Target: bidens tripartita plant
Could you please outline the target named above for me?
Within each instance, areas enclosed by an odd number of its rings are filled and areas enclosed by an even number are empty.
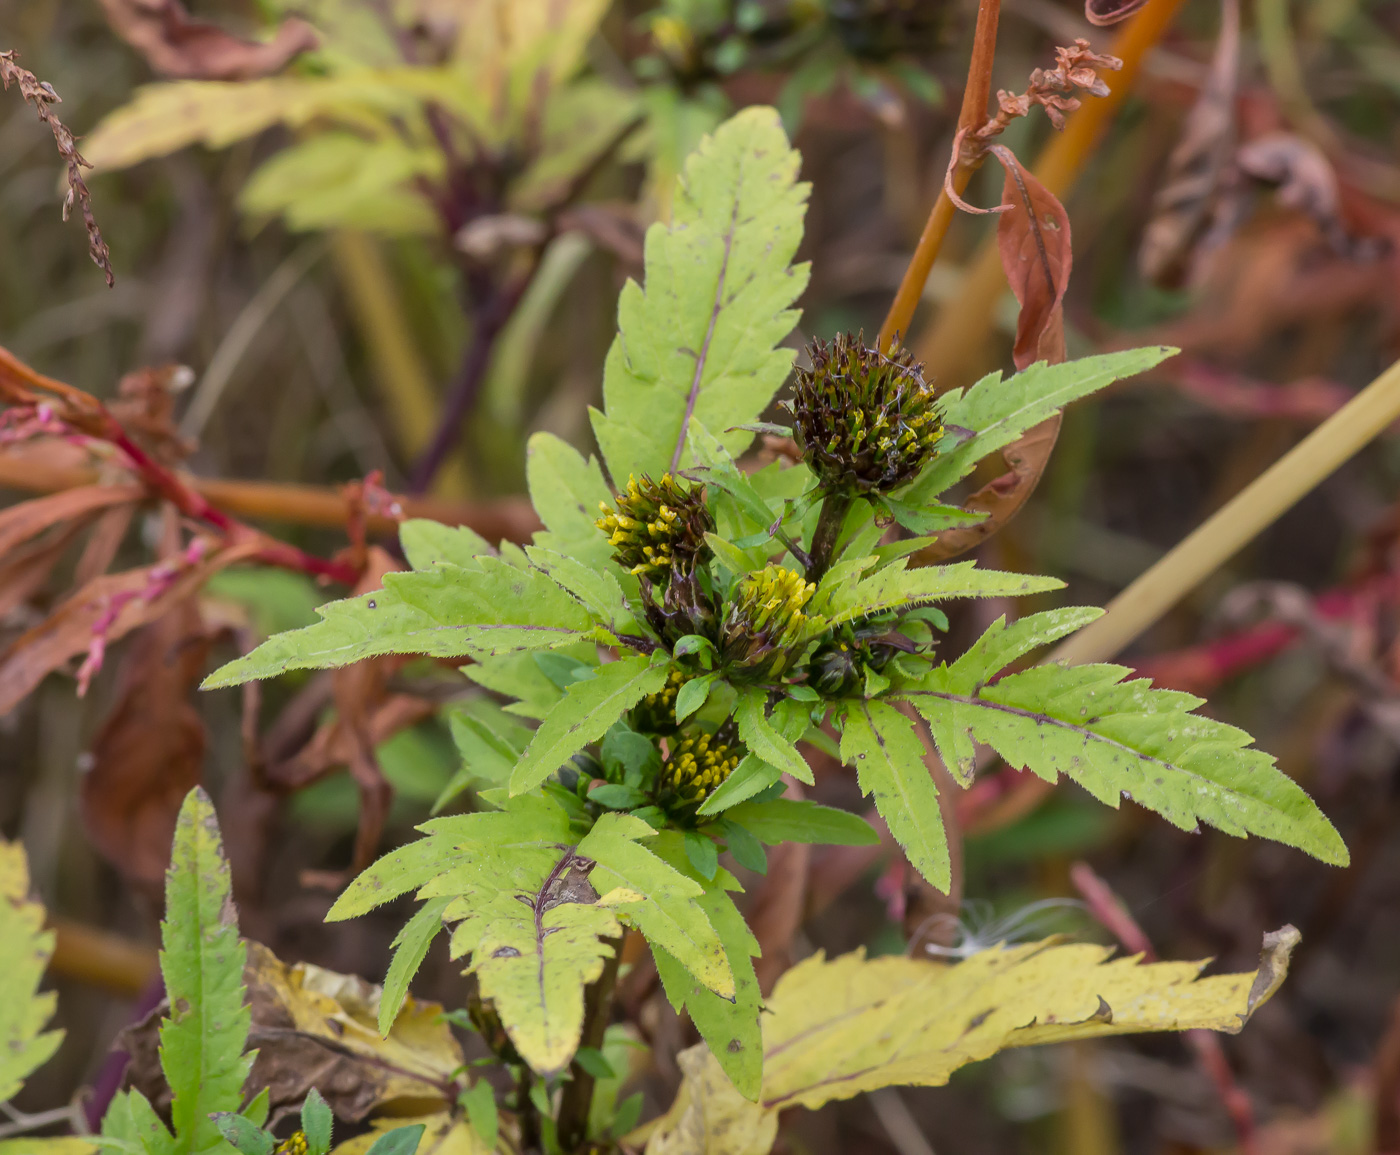
[[[764,1014],[751,960],[758,947],[731,897],[739,885],[718,855],[761,871],[766,843],[874,841],[875,833],[858,816],[785,796],[786,780],[814,781],[798,742],[828,747],[852,767],[912,864],[938,888],[950,885],[949,852],[918,718],[954,779],[969,784],[978,743],[1045,779],[1071,778],[1108,806],[1127,796],[1179,826],[1267,836],[1339,865],[1348,855],[1335,830],[1308,797],[1242,731],[1193,713],[1201,700],[1134,680],[1115,665],[1007,667],[1098,617],[1097,608],[1063,608],[994,624],[959,656],[940,648],[948,600],[1052,591],[1059,580],[956,564],[910,565],[937,534],[980,517],[940,499],[983,459],[1074,400],[1156,364],[1173,351],[1151,347],[998,375],[936,395],[908,354],[877,352],[850,335],[815,343],[796,372],[789,336],[808,268],[794,264],[807,192],[775,112],[757,107],[726,121],[687,162],[669,221],[647,232],[644,286],[626,285],[604,379],[604,410],[592,413],[598,459],[544,433],[532,439],[527,473],[543,529],[525,549],[429,522],[405,522],[400,539],[412,570],[387,575],[382,590],[324,606],[320,624],[277,636],[208,679],[211,687],[394,652],[466,659],[464,675],[510,705],[475,701],[453,722],[467,765],[454,789],[475,785],[483,810],[424,823],[423,838],[380,859],[341,895],[329,917],[349,918],[411,891],[424,903],[399,936],[379,1015],[386,1031],[417,967],[441,929],[474,975],[503,1059],[537,1082],[513,1104],[529,1141],[570,1151],[588,1140],[589,1103],[625,929],[644,935],[671,1003],[689,1013],[711,1052],[688,1060],[689,1100],[730,1096],[757,1146],[771,1141],[776,1111],[894,1082],[941,1082],[955,1066],[1009,1045],[1114,1031],[1240,1025],[1281,976],[1290,936],[1274,941],[1262,987],[1249,975],[1206,980],[1105,960],[1102,948],[1045,945],[985,952],[952,968],[926,961],[811,960],[787,975]],[[795,1056],[783,1039],[836,1007],[863,1032],[900,1020],[925,1041],[912,1052],[886,1037],[878,1056],[844,1043]],[[1112,970],[1161,994],[1160,1015],[1103,1015]],[[759,432],[793,436],[801,455],[748,472],[737,463]],[[891,969],[856,1007],[836,971],[854,966]],[[791,375],[787,427],[759,421]],[[652,1139],[666,1147],[687,1109],[680,1104]],[[931,1050],[936,1025],[967,1046]],[[1035,1021],[1060,1023],[1059,1031],[1016,1038]],[[862,1075],[844,1081],[834,1069],[855,1057]]]

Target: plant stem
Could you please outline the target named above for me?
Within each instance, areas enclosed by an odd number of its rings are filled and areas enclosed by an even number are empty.
[[[1055,135],[1037,157],[1031,171],[1038,181],[1058,198],[1067,193],[1085,166],[1104,129],[1131,90],[1146,55],[1168,29],[1185,0],[1152,0],[1118,32],[1107,53],[1122,60],[1122,69],[1111,81],[1109,96],[1088,101],[1068,118],[1064,131]],[[926,365],[928,374],[952,385],[985,342],[993,324],[995,304],[1007,287],[995,234],[987,237],[969,262],[956,296],[940,309],[935,320],[918,342],[917,355]],[[964,186],[957,183],[962,168],[954,171],[954,183],[960,194]],[[917,296],[908,304],[911,315]]]
[[[539,1116],[531,1095],[533,1073],[528,1065],[522,1063],[518,1070],[516,1082],[516,1106],[520,1135],[520,1147],[523,1152],[538,1152],[542,1150]]]
[[[481,391],[497,338],[505,327],[538,266],[538,253],[528,273],[510,285],[500,287],[477,309],[470,341],[457,375],[450,387],[433,438],[413,469],[410,481],[410,491],[416,494],[426,491],[437,472],[459,441],[462,425],[473,409]]]
[[[1104,616],[1057,647],[1049,660],[1072,663],[1110,659],[1163,616],[1188,593],[1321,482],[1400,417],[1400,364],[1399,360],[1317,428],[1113,599]]]
[[[876,347],[882,352],[889,352],[897,335],[901,340],[906,337],[912,317],[955,212],[953,203],[940,185],[940,190],[889,311],[882,324]],[[1001,0],[980,0],[974,42],[957,130],[976,131],[986,120],[990,93]],[[961,195],[981,162],[980,157],[966,162],[961,156],[951,178],[954,188]]]
[[[574,1061],[571,1068],[571,1078],[563,1090],[557,1126],[557,1132],[561,1150],[571,1152],[581,1147],[587,1138],[587,1128],[595,1087],[595,1078]],[[580,1042],[581,1046],[600,1049],[611,1018],[613,998],[620,963],[623,940],[620,936],[606,941],[612,949],[601,975],[587,990],[585,997],[585,1020]]]
[[[811,582],[819,582],[830,566],[846,516],[853,502],[853,498],[840,494],[830,493],[824,498],[810,549],[806,577]]]

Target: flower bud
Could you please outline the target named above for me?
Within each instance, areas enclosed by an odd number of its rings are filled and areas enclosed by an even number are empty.
[[[722,784],[739,764],[746,752],[743,746],[735,741],[725,728],[713,734],[694,732],[673,743],[672,752],[661,768],[660,781],[663,790],[686,805],[697,805]]]
[[[675,713],[675,706],[680,687],[690,679],[681,671],[673,669],[670,673],[666,684],[658,691],[643,698],[632,711],[631,720],[633,728],[642,733],[661,735],[674,734],[678,729]]]
[[[826,492],[853,496],[888,492],[914,479],[935,453],[943,432],[943,416],[931,386],[924,379],[921,366],[906,349],[887,357],[846,333],[829,344],[817,340],[808,350],[812,367],[797,370],[793,400],[785,404],[795,419],[795,433],[808,463]]]
[[[663,587],[674,573],[691,573],[697,562],[707,559],[710,552],[703,535],[715,528],[713,518],[705,505],[703,486],[680,483],[668,473],[658,483],[649,477],[629,477],[627,493],[617,495],[615,510],[600,502],[601,517],[594,524],[608,536],[617,562],[630,572]]]
[[[750,574],[739,583],[721,629],[720,647],[722,659],[731,677],[737,674],[756,680],[778,677],[793,662],[809,639],[807,634],[808,620],[803,610],[817,588],[798,574],[774,563]]]

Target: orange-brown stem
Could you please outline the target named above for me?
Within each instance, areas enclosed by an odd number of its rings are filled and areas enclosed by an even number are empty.
[[[941,188],[889,311],[880,329],[877,348],[885,352],[890,349],[897,335],[904,338],[955,211],[954,205]],[[958,124],[959,131],[973,132],[985,123],[990,95],[1001,0],[980,0],[973,46]],[[950,181],[959,195],[965,190],[982,159],[968,152],[966,161],[960,156]]]

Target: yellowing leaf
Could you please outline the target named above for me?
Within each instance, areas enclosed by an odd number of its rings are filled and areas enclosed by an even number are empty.
[[[777,1113],[747,1100],[735,1089],[712,1056],[702,1045],[683,1052],[676,1058],[684,1078],[676,1099],[668,1113],[655,1123],[653,1137],[646,1147],[647,1155],[764,1155],[772,1146],[777,1134]]]
[[[386,116],[414,113],[419,101],[409,85],[422,85],[427,78],[406,70],[356,73],[343,77],[314,78],[280,77],[238,82],[184,81],[144,86],[131,101],[105,117],[83,142],[83,154],[97,170],[116,170],[199,143],[217,150],[279,124],[297,127],[319,116],[329,116],[343,124],[373,131],[383,128]]]
[[[63,1037],[61,1032],[39,1033],[53,1013],[56,997],[53,993],[37,994],[37,988],[53,952],[54,934],[43,931],[44,907],[29,899],[29,876],[23,847],[0,840],[0,974],[5,975],[5,994],[0,999],[0,1103],[11,1099],[21,1088],[26,1077],[53,1055]]]
[[[490,1155],[490,1150],[473,1129],[464,1113],[455,1114],[445,1111],[435,1114],[404,1118],[396,1117],[375,1119],[371,1131],[340,1144],[332,1149],[331,1155],[365,1155],[374,1142],[387,1132],[403,1127],[422,1124],[426,1127],[417,1149],[417,1155]]]
[[[892,1085],[941,1085],[960,1067],[1008,1048],[1125,1033],[1206,1028],[1236,1033],[1281,984],[1298,932],[1289,926],[1266,937],[1258,971],[1197,978],[1205,963],[1173,962],[1142,964],[1136,956],[1109,960],[1113,948],[1054,940],[983,951],[955,965],[894,956],[867,960],[860,951],[828,961],[818,954],[786,973],[768,1001],[765,1015],[763,1088],[758,1105],[747,1103],[723,1076],[717,1061],[700,1047],[681,1056],[686,1078],[675,1107],[649,1131],[648,1155],[752,1155],[765,1151],[758,1112],[773,1120],[779,1110],[798,1105],[814,1109],[827,1102]]]
[[[33,1137],[28,1136],[0,1141],[0,1155],[92,1155],[99,1149],[96,1145],[86,1139],[78,1137]]]
[[[307,1055],[321,1049],[302,1045],[321,1040],[327,1065],[340,1055],[354,1087],[353,1106],[338,1098],[334,1104],[341,1117],[361,1118],[371,1110],[391,1103],[422,1104],[445,1099],[453,1074],[465,1061],[461,1050],[441,1016],[441,1005],[407,998],[387,1037],[380,1036],[377,1023],[381,989],[355,976],[343,975],[309,964],[286,965],[259,943],[249,942],[248,985],[257,1016],[250,1044],[261,1048],[258,1074],[276,1083],[317,1075],[326,1085],[332,1072],[326,1066],[314,1072],[270,1070],[266,1065],[284,1055],[286,1064],[305,1065]]]

